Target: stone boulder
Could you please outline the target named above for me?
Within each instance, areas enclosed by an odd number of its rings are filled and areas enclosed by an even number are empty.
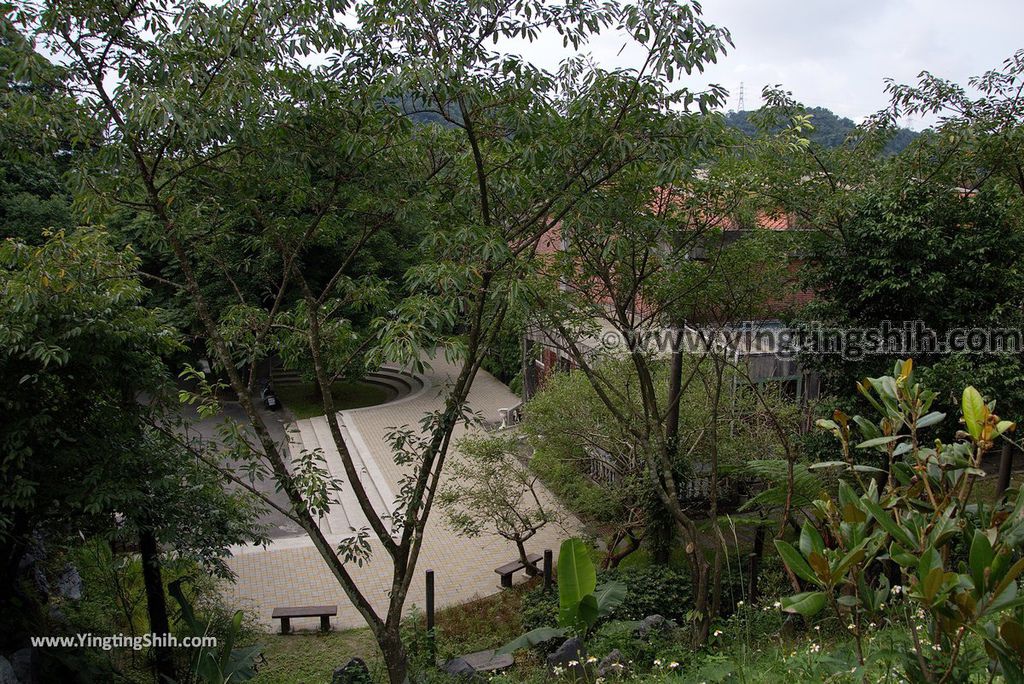
[[[355,657],[349,660],[346,664],[334,670],[332,674],[331,684],[371,684],[372,681],[369,670],[365,662],[361,658]]]

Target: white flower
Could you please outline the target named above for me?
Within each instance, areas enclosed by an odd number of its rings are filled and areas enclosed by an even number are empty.
[[[815,643],[811,645],[810,650],[811,653],[818,653],[820,650],[820,645],[816,643]]]
[[[782,605],[780,601],[776,601],[773,603],[773,607],[777,609],[781,608]]]
[[[570,660],[569,662],[568,660],[568,665],[570,668],[575,667],[579,665],[579,662],[576,660]]]
[[[679,667],[679,663],[675,661],[673,661],[669,663],[669,668],[674,669]]]
[[[896,585],[891,588],[892,593],[898,595],[903,591],[903,587],[900,585]]]
[[[713,634],[714,637],[718,637],[722,635],[723,634],[722,630],[718,630],[716,629]]]
[[[744,600],[743,602],[742,600],[737,602],[737,607],[742,607],[744,604]]]
[[[554,674],[558,676],[562,675],[565,669],[560,666],[555,666],[553,669]]]
[[[659,659],[655,659],[653,663],[655,667],[661,667],[662,663],[663,662]]]
[[[856,629],[856,625],[852,623],[847,626],[847,628],[851,631],[852,631]]]
[[[598,659],[594,656],[590,656],[587,658],[587,662],[589,663],[593,663],[597,662]]]
[[[821,627],[817,625],[814,627],[815,631],[819,631],[820,632]]]

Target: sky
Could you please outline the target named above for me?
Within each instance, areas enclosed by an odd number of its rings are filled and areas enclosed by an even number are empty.
[[[866,0],[838,2],[831,0],[703,0],[704,20],[728,28],[736,47],[704,73],[682,82],[689,87],[701,88],[712,82],[722,85],[731,92],[726,109],[737,109],[740,84],[744,86],[745,109],[757,109],[762,87],[780,84],[806,106],[822,106],[857,121],[887,105],[883,79],[890,77],[901,83],[913,83],[922,69],[965,85],[969,77],[997,67],[1024,44],[1024,0]],[[601,63],[627,64],[642,59],[641,53],[619,52],[623,40],[609,36],[591,45],[591,51]],[[528,50],[534,61],[543,63],[545,55],[560,52],[560,41],[549,50]],[[918,130],[932,122],[920,119],[902,122]]]

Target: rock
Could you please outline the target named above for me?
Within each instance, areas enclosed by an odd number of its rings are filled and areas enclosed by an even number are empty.
[[[451,676],[465,679],[478,680],[479,676],[476,669],[465,659],[461,657],[457,657],[449,660],[443,664],[441,669],[446,673]]]
[[[37,681],[35,675],[34,669],[35,653],[33,647],[24,647],[14,652],[11,657],[11,664],[15,675],[18,682],[22,684],[33,684]]]
[[[677,627],[676,623],[660,615],[655,614],[644,618],[638,626],[633,630],[637,636],[644,637],[648,636],[651,632],[662,631]]]
[[[371,684],[372,680],[366,663],[360,657],[353,657],[343,666],[335,669],[332,674],[331,684]]]
[[[10,662],[4,657],[0,656],[0,684],[19,684],[13,668]]]
[[[577,679],[586,679],[585,667],[586,653],[583,643],[579,638],[573,637],[565,641],[552,653],[548,655],[546,661],[549,669],[560,668],[572,672]]]
[[[612,678],[625,676],[626,670],[624,660],[621,652],[617,649],[613,649],[598,663],[598,676],[604,678]]]
[[[83,581],[78,571],[74,566],[68,565],[55,583],[54,590],[57,594],[65,598],[76,601],[82,599]]]

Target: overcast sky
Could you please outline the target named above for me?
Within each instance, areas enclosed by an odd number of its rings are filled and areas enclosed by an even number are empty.
[[[704,19],[729,29],[736,47],[703,75],[684,81],[696,88],[712,82],[725,86],[731,94],[727,109],[737,109],[740,83],[744,84],[746,109],[760,107],[760,92],[764,85],[781,84],[805,105],[826,107],[856,121],[886,106],[883,78],[891,77],[902,83],[914,82],[922,69],[966,85],[967,78],[998,66],[1017,49],[1024,48],[1024,0],[865,0],[837,2],[830,0],[704,0]],[[617,55],[623,40],[608,37],[592,45],[591,50],[601,62],[628,63],[642,58],[639,53]],[[535,46],[525,54],[542,63],[555,52],[564,54],[558,45]],[[913,128],[922,128],[927,122],[919,120],[909,122]]]

